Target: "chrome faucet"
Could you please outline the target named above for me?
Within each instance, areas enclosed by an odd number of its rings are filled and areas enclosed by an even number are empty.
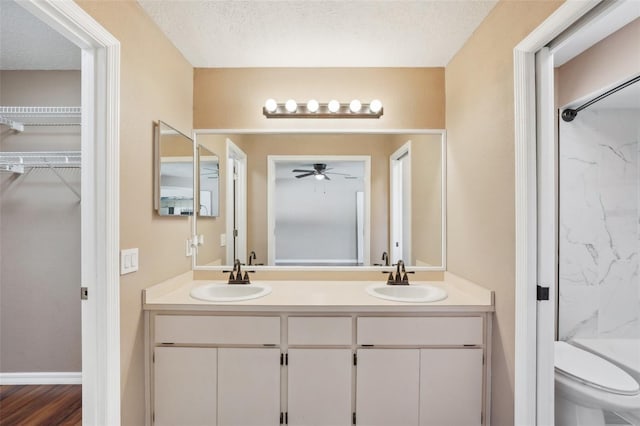
[[[246,270],[243,276],[241,268],[241,263],[239,259],[235,259],[233,269],[232,271],[222,271],[225,272],[230,272],[229,278],[228,280],[228,284],[250,284],[249,274]]]

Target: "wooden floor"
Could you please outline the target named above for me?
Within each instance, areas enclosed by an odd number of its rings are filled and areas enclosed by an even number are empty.
[[[4,426],[17,425],[23,426],[39,425],[43,426],[64,425],[82,425],[81,412],[82,395],[81,390],[81,385],[5,385],[0,387],[0,425]]]

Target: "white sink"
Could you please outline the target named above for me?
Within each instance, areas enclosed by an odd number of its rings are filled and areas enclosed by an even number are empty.
[[[268,295],[271,291],[271,287],[267,285],[257,284],[237,284],[215,283],[210,283],[191,289],[190,296],[196,299],[207,301],[220,302],[231,302],[240,301],[258,298]]]
[[[396,285],[377,284],[367,287],[367,293],[378,298],[387,300],[403,302],[433,302],[445,299],[447,296],[447,292],[441,288],[426,284]]]

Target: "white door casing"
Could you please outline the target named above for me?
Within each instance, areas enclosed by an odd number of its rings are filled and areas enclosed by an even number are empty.
[[[81,130],[82,173],[81,240],[81,286],[88,288],[88,300],[82,300],[82,383],[83,387],[82,406],[83,423],[89,425],[120,425],[120,326],[119,303],[119,153],[120,43],[72,0],[19,0],[19,4],[77,46],[82,49],[81,98],[82,113]]]
[[[246,263],[247,249],[247,157],[246,153],[242,150],[229,139],[226,139],[226,162],[227,166],[226,191],[226,214],[227,264],[233,265],[235,258],[239,259],[241,263]],[[236,236],[233,235],[237,232]]]
[[[411,253],[411,180],[411,141],[410,140],[390,155],[390,168],[389,172],[390,178],[390,237],[389,243],[391,263],[397,263],[397,261],[402,259],[406,264],[412,264]]]
[[[536,67],[535,54],[600,2],[600,0],[583,1],[566,1],[537,28],[514,48],[515,177],[516,247],[516,307],[515,354],[514,423],[520,425],[544,425],[553,424],[553,412],[544,406],[553,406],[554,391],[553,382],[549,380],[550,368],[553,364],[553,340],[543,333],[540,337],[544,340],[538,341],[538,328],[547,328],[545,323],[538,325],[538,303],[551,305],[550,301],[537,302],[536,286],[539,282],[538,261],[538,218],[538,149],[537,94],[540,102],[550,102],[546,105],[540,104],[541,117],[548,117],[549,109],[553,110],[553,85],[541,80],[540,87],[546,87],[546,95],[538,94],[536,88]],[[539,71],[545,80],[553,68],[553,61],[541,60]],[[539,131],[547,134],[549,128],[545,125]],[[549,312],[553,307],[545,308],[540,311]],[[542,154],[548,155],[546,148]]]

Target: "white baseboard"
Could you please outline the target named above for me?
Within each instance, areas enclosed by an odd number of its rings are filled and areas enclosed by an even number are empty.
[[[24,385],[75,384],[82,384],[82,372],[13,372],[11,373],[0,373],[0,385]]]

